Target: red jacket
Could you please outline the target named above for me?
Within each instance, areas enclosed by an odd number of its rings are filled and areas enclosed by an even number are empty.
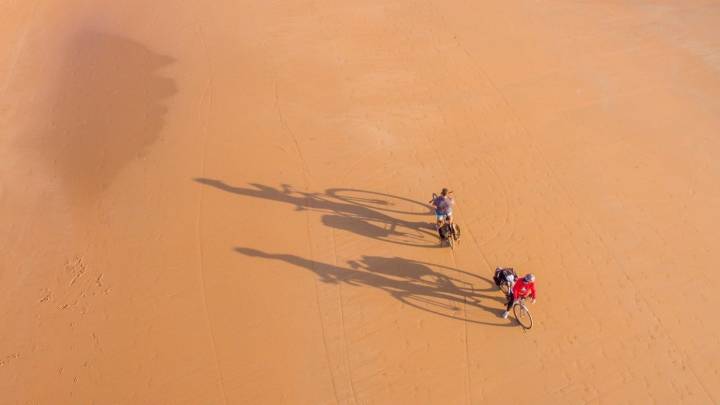
[[[515,301],[520,297],[526,297],[531,296],[534,300],[536,297],[536,292],[534,282],[527,283],[524,278],[520,278],[513,286],[513,296]]]

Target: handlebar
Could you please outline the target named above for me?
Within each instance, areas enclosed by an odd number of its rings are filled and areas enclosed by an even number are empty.
[[[434,193],[432,193],[432,199],[427,203],[432,203],[438,196],[438,194]],[[448,191],[447,195],[455,193],[453,192],[455,191],[450,190],[452,191]]]

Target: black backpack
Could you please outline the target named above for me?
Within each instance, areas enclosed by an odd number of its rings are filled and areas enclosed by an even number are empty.
[[[440,233],[442,238],[445,239],[449,238],[451,236],[452,232],[452,230],[451,225],[447,224],[444,224],[440,229]]]

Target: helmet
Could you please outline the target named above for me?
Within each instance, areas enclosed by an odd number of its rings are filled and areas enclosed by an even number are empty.
[[[447,188],[443,188],[441,191],[441,195],[445,196],[446,195],[448,194],[448,190]]]
[[[534,282],[535,280],[535,276],[532,274],[530,273],[524,276],[524,281],[527,282]]]

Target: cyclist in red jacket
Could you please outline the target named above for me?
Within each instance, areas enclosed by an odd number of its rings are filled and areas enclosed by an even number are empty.
[[[532,274],[528,274],[518,280],[513,287],[512,293],[508,294],[508,301],[506,311],[502,314],[503,318],[507,319],[509,312],[513,305],[516,300],[520,298],[524,298],[531,296],[533,300],[532,302],[535,303],[536,297],[536,292],[534,283],[535,281],[535,276]]]

